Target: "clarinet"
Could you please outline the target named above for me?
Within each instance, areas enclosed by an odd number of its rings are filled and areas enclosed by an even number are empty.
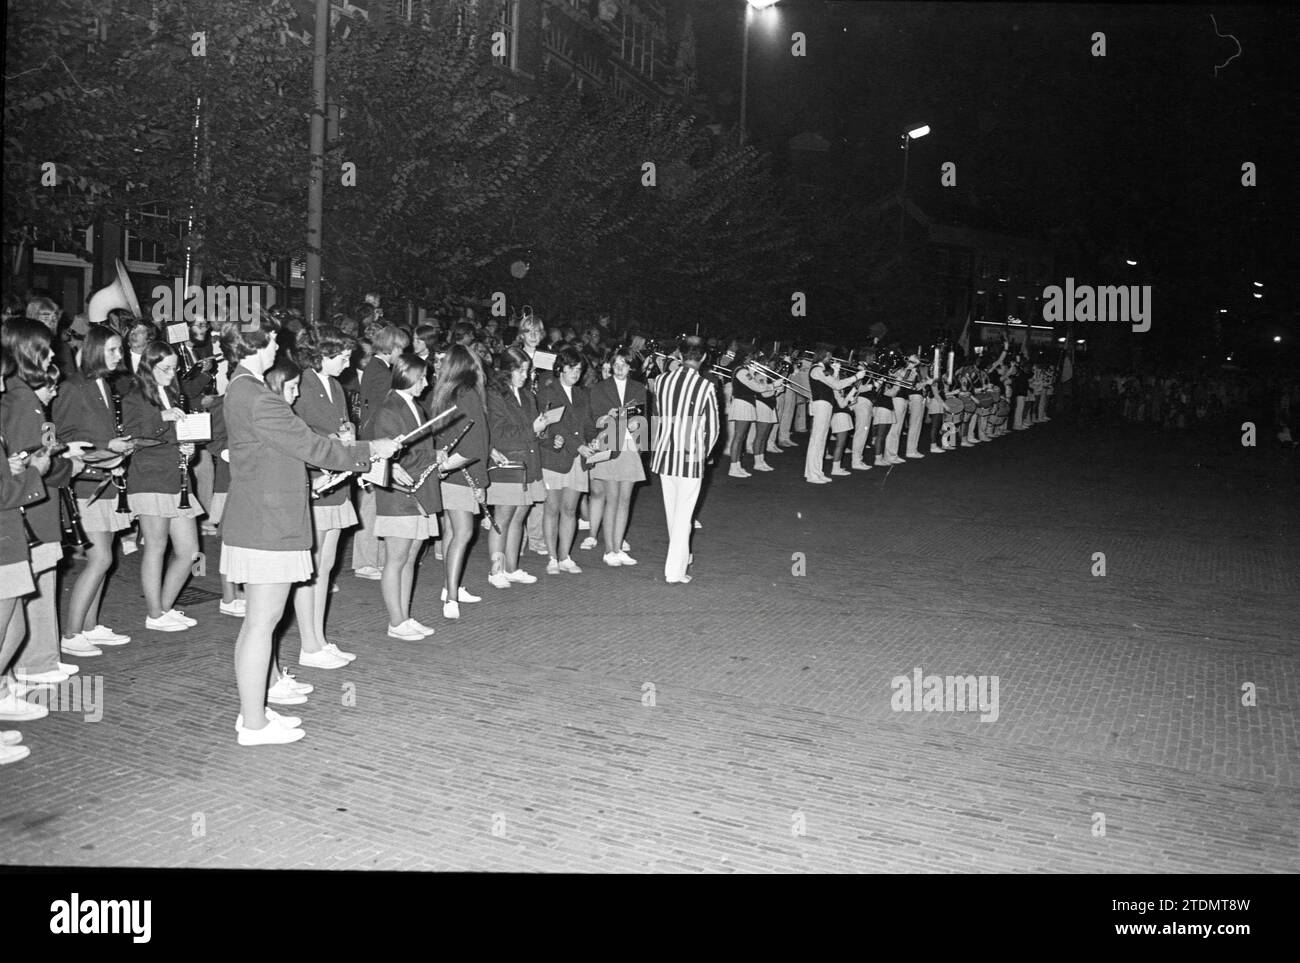
[[[125,475],[112,475],[112,480],[117,493],[117,500],[115,511],[119,513],[129,514],[130,510],[127,495],[127,489]],[[124,437],[124,430],[122,422],[122,401],[121,396],[115,389],[111,389],[111,396],[114,408],[116,432],[118,437]]]
[[[180,477],[180,496],[178,507],[182,509],[187,509],[191,507],[189,499],[189,481],[188,472],[189,458],[178,445],[178,466]],[[184,393],[177,385],[177,405],[182,413],[189,413]]]

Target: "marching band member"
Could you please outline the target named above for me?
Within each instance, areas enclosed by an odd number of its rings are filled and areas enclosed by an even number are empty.
[[[699,370],[705,356],[705,349],[699,344],[688,344],[681,351],[681,365],[657,379],[654,388],[656,409],[659,415],[651,470],[659,474],[669,535],[669,544],[664,570],[667,584],[687,583],[692,579],[687,570],[691,558],[690,545],[693,515],[702,484],[705,463],[719,435],[717,395],[713,383],[701,375]]]
[[[433,439],[427,434],[406,445],[391,467],[393,488],[376,490],[376,535],[386,541],[386,558],[381,581],[381,589],[389,620],[387,636],[407,641],[419,641],[434,634],[435,630],[412,618],[410,612],[416,565],[425,541],[437,534],[437,512],[443,508],[436,471],[428,471],[436,462]],[[396,358],[392,367],[392,390],[373,417],[372,430],[385,437],[397,437],[413,431],[428,419],[418,400],[428,386],[426,362],[415,354],[407,353]]]
[[[86,552],[84,566],[72,588],[67,611],[68,635],[61,640],[61,651],[71,655],[99,655],[99,647],[129,644],[130,638],[98,623],[100,602],[108,573],[113,564],[116,533],[131,528],[131,514],[116,511],[118,488],[101,474],[101,478],[79,478],[73,483],[83,530],[91,543]],[[104,325],[91,326],[82,348],[78,373],[61,386],[52,408],[61,442],[84,441],[94,447],[123,455],[131,453],[131,441],[119,436],[120,402],[110,385],[111,376],[121,367],[123,348],[121,337]],[[126,470],[116,465],[109,470],[120,478]]]
[[[781,397],[788,392],[784,384],[758,371],[749,371],[758,387],[754,402],[757,417],[754,442],[755,461],[754,471],[770,471],[775,470],[766,462],[766,453],[780,453],[784,450],[777,445],[773,431],[777,423],[777,406]],[[761,354],[758,360],[762,361]]]
[[[35,590],[24,520],[20,509],[47,498],[43,476],[50,471],[51,457],[44,451],[10,454],[4,438],[0,435],[0,721],[31,721],[45,717],[49,711],[46,706],[28,702],[9,688],[8,669],[24,637],[23,631],[9,632],[19,600]],[[29,747],[19,745],[21,732],[0,730],[0,765],[21,761],[30,754]],[[0,392],[4,392],[15,370],[14,358],[7,350],[0,361]]]
[[[228,437],[224,416],[224,395],[228,382],[227,371],[228,365],[222,364],[218,369],[216,379],[217,395],[216,402],[209,410],[212,426],[212,439],[209,444],[212,455],[214,468],[212,501],[208,513],[208,519],[219,533],[230,484],[229,450]],[[222,593],[219,609],[221,614],[242,618],[246,615],[246,600],[242,593],[242,588],[229,580],[224,574],[220,574]]]
[[[477,355],[466,346],[453,344],[444,359],[430,408],[434,416],[455,404],[461,419],[444,419],[435,434],[434,447],[440,449],[464,430],[464,418],[473,422],[455,450],[471,462],[463,468],[453,472],[442,480],[440,492],[446,525],[450,531],[443,547],[446,584],[443,589],[443,617],[449,619],[459,619],[459,602],[474,603],[482,600],[460,585],[477,516],[485,503],[489,479],[487,468],[491,455],[486,414],[485,376]]]
[[[589,418],[607,440],[600,447],[618,452],[614,457],[592,465],[590,472],[590,503],[592,536],[602,531],[605,550],[603,561],[610,567],[637,564],[624,546],[634,486],[645,479],[638,434],[630,429],[629,422],[644,427],[647,396],[646,387],[630,377],[631,365],[628,350],[620,347],[611,352],[608,360],[612,376],[597,383],[588,394]],[[629,405],[636,414],[629,416]]]
[[[835,405],[835,392],[848,386],[865,377],[865,372],[859,371],[849,377],[841,378],[838,361],[828,366],[831,356],[831,348],[823,346],[815,350],[812,367],[809,373],[812,397],[809,410],[813,420],[805,466],[805,478],[807,482],[821,484],[830,482],[823,469],[825,449]]]
[[[864,460],[865,449],[871,434],[873,424],[874,394],[869,381],[865,381],[853,391],[852,413],[854,424],[851,451],[851,466],[852,470],[867,471],[873,467],[871,463]],[[864,359],[871,360],[869,354],[864,354]]]
[[[578,575],[582,570],[570,557],[577,522],[576,515],[580,495],[589,490],[588,473],[582,466],[582,459],[594,453],[588,443],[597,435],[585,392],[578,384],[581,379],[584,361],[577,350],[566,346],[557,353],[556,363],[557,376],[538,391],[538,407],[543,412],[562,407],[563,412],[558,422],[545,428],[540,436],[543,478],[547,493],[544,517],[545,536],[550,557],[546,573],[553,575],[562,572]]]
[[[17,652],[12,675],[20,682],[32,685],[63,682],[78,671],[77,666],[60,662],[56,567],[63,554],[58,491],[83,469],[78,446],[72,445],[45,475],[46,498],[25,504],[20,511],[39,543],[30,549],[31,571],[35,578],[35,593],[28,595],[7,626],[5,649]],[[32,453],[52,450],[57,443],[55,426],[47,420],[46,407],[56,394],[58,376],[49,328],[37,321],[13,320],[3,326],[3,352],[16,363],[16,376],[9,383],[0,403],[0,433],[10,451]],[[21,643],[27,629],[27,642]]]
[[[774,442],[781,450],[795,445],[791,432],[797,405],[803,400],[803,396],[792,388],[778,394],[776,400],[778,422]],[[793,369],[787,358],[782,358],[781,363],[788,369],[782,372],[794,379],[798,371]],[[804,391],[811,390],[804,384]],[[806,373],[802,380],[807,381]]]
[[[153,341],[143,351],[133,385],[122,399],[123,427],[128,437],[164,440],[165,444],[136,451],[130,460],[127,478],[129,505],[139,520],[143,539],[141,569],[142,586],[146,602],[146,629],[175,633],[197,625],[196,621],[173,608],[175,600],[190,577],[192,564],[199,550],[196,523],[198,512],[194,507],[180,507],[180,494],[188,482],[188,462],[194,451],[193,443],[178,443],[175,423],[182,415],[176,383],[179,360],[173,348],[161,341]],[[173,553],[164,573],[164,561],[170,540]]]
[[[533,363],[535,354],[546,337],[546,332],[541,319],[529,313],[525,313],[519,323],[516,345],[525,355],[530,363],[531,378],[526,386],[536,401],[536,392],[539,381],[538,371]],[[534,503],[532,507],[524,509],[527,539],[528,544],[537,554],[544,555],[548,554],[544,529],[544,503]]]
[[[348,366],[355,342],[335,326],[318,325],[304,330],[297,340],[297,358],[303,370],[299,394],[293,406],[296,414],[316,433],[348,445],[355,443],[356,435],[343,388],[337,379]],[[295,611],[299,593],[312,593],[312,632],[304,634],[298,661],[301,666],[328,669],[340,668],[356,659],[354,654],[340,650],[336,644],[327,641],[325,623],[339,541],[343,530],[356,526],[358,521],[352,502],[353,485],[350,479],[312,501],[312,514],[315,537],[313,562],[315,575],[311,582],[295,587]],[[314,468],[309,474],[314,484],[323,474]]]
[[[746,367],[748,360],[748,350],[737,346],[733,363],[733,376],[731,380],[731,399],[728,416],[731,427],[729,477],[746,478],[752,475],[743,468],[743,455],[750,432],[758,419],[757,403],[762,393],[771,399],[776,393]],[[756,446],[756,466],[764,462],[764,467],[757,470],[771,470],[765,464],[764,452]]]
[[[358,439],[370,439],[374,437],[369,422],[386,398],[391,386],[391,369],[394,362],[409,346],[410,340],[406,332],[389,323],[378,328],[371,337],[373,354],[361,375],[359,392]],[[384,549],[374,532],[376,494],[363,484],[360,497],[360,530],[353,534],[352,565],[356,577],[375,580],[380,579]]]
[[[531,363],[523,347],[511,346],[502,351],[487,394],[489,436],[495,449],[512,462],[522,464],[523,468],[502,468],[488,489],[488,505],[494,509],[498,527],[491,529],[488,537],[491,566],[488,582],[498,588],[508,588],[512,583],[533,584],[538,578],[520,569],[519,558],[523,545],[525,519],[532,507],[546,501],[538,436],[546,427],[545,419],[538,413],[536,399],[529,387]],[[504,476],[507,471],[518,478]]]
[[[947,411],[944,401],[941,372],[932,366],[922,368],[926,397],[925,403],[929,426],[929,449],[931,454],[939,454],[947,450],[941,445],[945,411]]]
[[[221,332],[224,355],[236,367],[227,390],[224,409],[229,441],[231,485],[222,525],[223,535],[220,570],[233,581],[245,584],[247,610],[236,645],[236,673],[242,712],[235,722],[240,746],[294,742],[303,737],[299,719],[282,717],[265,708],[274,629],[281,618],[292,584],[312,578],[311,534],[307,477],[308,464],[334,470],[366,470],[372,455],[389,458],[398,448],[389,438],[350,446],[318,435],[299,419],[284,399],[265,385],[264,376],[276,357],[278,323],[264,314],[256,330],[244,330],[238,323],[227,323]]]
[[[886,387],[885,394],[893,410],[894,418],[886,438],[885,452],[886,460],[889,464],[903,464],[906,460],[899,455],[899,448],[907,411],[907,401],[903,394],[903,389],[896,383]],[[888,365],[890,377],[896,380],[910,383],[914,374],[914,369],[909,359],[906,363],[896,361]],[[897,352],[892,352],[893,357],[897,359]]]
[[[856,394],[862,383],[858,381],[846,390],[834,390],[834,408],[831,419],[830,432],[834,439],[834,447],[832,457],[832,476],[846,476],[852,473],[841,465],[843,456],[853,424],[851,411],[856,401]]]
[[[907,359],[910,372],[909,379],[912,383],[907,393],[907,448],[904,457],[921,460],[924,456],[918,449],[926,413],[925,398],[925,388],[921,381],[919,347],[918,352],[911,355]]]

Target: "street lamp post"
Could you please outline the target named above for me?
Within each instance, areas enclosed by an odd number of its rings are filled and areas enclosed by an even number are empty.
[[[742,66],[739,131],[739,143],[742,148],[745,144],[746,138],[747,104],[747,89],[749,33],[750,25],[754,12],[763,10],[775,5],[780,0],[746,0],[742,55]]]
[[[326,58],[329,22],[329,0],[317,0],[315,25],[313,71],[313,106],[310,123],[310,147],[311,169],[308,198],[308,220],[304,301],[304,313],[309,324],[321,321],[321,290],[322,268],[321,262],[323,207],[324,161],[326,117]]]
[[[908,130],[902,136],[903,140],[904,158],[902,189],[900,193],[899,238],[900,253],[903,242],[906,192],[908,176],[908,160],[910,152],[910,141],[926,136],[930,131],[929,125],[919,125]]]

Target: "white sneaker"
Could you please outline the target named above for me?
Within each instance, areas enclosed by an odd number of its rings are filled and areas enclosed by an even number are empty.
[[[512,583],[527,584],[532,584],[537,581],[537,577],[533,576],[520,568],[510,573],[505,573],[505,577]]]
[[[328,651],[335,656],[349,662],[353,662],[356,658],[355,654],[340,650],[336,644],[332,643],[328,643],[323,646],[323,651]]]
[[[302,695],[308,695],[314,691],[314,686],[309,683],[299,682],[291,673],[281,670],[280,675],[280,684],[282,684],[287,688]]]
[[[4,765],[21,761],[30,755],[30,747],[19,745],[0,745],[0,765]]]
[[[577,530],[584,531],[590,531],[590,521],[580,518],[577,521]]]
[[[729,477],[740,478],[747,478],[752,477],[752,473],[745,470],[743,468],[739,463],[733,463],[729,471]]]
[[[623,563],[622,562],[619,553],[604,553],[603,560],[606,565],[612,567],[621,567]]]
[[[77,674],[80,670],[80,667],[74,664],[64,663],[60,661],[58,664],[58,669],[70,677]]]
[[[261,729],[255,730],[250,730],[243,727],[241,718],[237,724],[238,744],[242,746],[281,744],[293,743],[305,737],[305,731],[300,728],[289,728],[280,721],[268,715],[267,725]]]
[[[435,629],[422,624],[413,618],[406,622],[407,627],[418,632],[424,637],[429,637],[435,634]]]
[[[754,471],[758,471],[767,472],[774,471],[774,468],[767,464],[766,461],[760,458],[755,460],[754,467]]]
[[[28,673],[22,670],[14,669],[13,676],[18,681],[32,686],[46,684],[57,684],[68,680],[72,674],[59,669],[36,673]]]
[[[221,614],[242,618],[246,616],[246,600],[242,599],[236,599],[228,603],[222,600],[219,605],[219,609]]]
[[[82,633],[87,641],[100,647],[109,646],[127,645],[131,640],[130,636],[116,633],[111,629],[98,624],[94,629]]]
[[[806,482],[816,484],[823,484],[830,483],[830,479],[823,476],[818,476],[810,478],[806,478]]]
[[[488,577],[489,584],[500,589],[510,588],[511,580],[506,572],[499,573],[490,573]]]
[[[268,722],[274,721],[286,728],[295,729],[301,726],[302,720],[300,717],[292,716],[285,716],[275,712],[268,707],[264,707],[264,714]],[[236,729],[237,732],[243,727],[243,718],[242,713],[237,716]]]
[[[174,608],[163,614],[169,615],[176,621],[190,627],[196,626],[198,624],[197,620],[189,617],[182,612]]]
[[[837,463],[831,471],[831,476],[848,476],[852,473]]]
[[[909,459],[921,459],[925,457],[924,455],[919,452],[908,452],[905,457]]]
[[[597,544],[597,538],[589,536],[583,540],[579,546],[580,550],[591,550],[595,548]]]
[[[83,633],[72,636],[62,638],[60,644],[61,651],[65,654],[80,657],[88,657],[102,655],[102,650],[87,641]]]
[[[158,618],[146,617],[145,624],[146,629],[153,631],[168,632],[175,632],[184,631],[190,628],[190,626],[172,618],[170,613],[165,613]]]
[[[559,571],[574,574],[579,574],[583,571],[577,564],[573,562],[571,558],[567,558],[558,564]]]
[[[274,704],[287,705],[304,704],[307,700],[307,696],[299,691],[293,686],[291,678],[282,674],[280,679],[267,690],[267,701]]]
[[[390,637],[405,641],[421,641],[425,636],[418,631],[410,627],[409,620],[397,626],[389,626],[386,634]]]
[[[929,450],[931,454],[935,454],[944,453],[945,449],[936,445],[931,445]]]
[[[0,720],[20,722],[25,721],[33,721],[48,716],[49,711],[46,706],[28,702],[11,690],[8,695],[0,699]]]
[[[465,603],[476,603],[481,601],[481,597],[473,595],[467,591],[463,585],[458,587],[457,601]],[[441,601],[446,602],[446,588],[443,587],[440,597]]]
[[[630,551],[630,544],[624,539],[621,545],[621,552],[626,553]]]
[[[368,566],[353,570],[353,574],[359,578],[370,580],[379,580],[382,576],[381,570],[372,566]]]
[[[626,551],[621,551],[618,555],[619,560],[623,566],[629,566],[638,564],[636,559],[632,558]]]
[[[454,601],[443,603],[443,614],[444,618],[452,620],[458,620],[460,616],[459,602]]]
[[[851,466],[852,470],[865,471],[871,470],[873,466],[860,460],[852,462]]]
[[[298,661],[299,666],[330,670],[345,667],[349,664],[348,660],[334,654],[325,646],[319,651],[312,653],[300,650]]]
[[[560,573],[559,563],[552,557],[548,562],[546,568],[547,575],[556,575]]]

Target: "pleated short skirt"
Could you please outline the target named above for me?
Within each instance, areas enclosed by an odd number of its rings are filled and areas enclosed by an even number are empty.
[[[137,516],[144,515],[167,518],[194,518],[198,516],[199,511],[196,507],[197,499],[191,495],[189,508],[183,509],[179,507],[180,495],[164,493],[129,493],[128,498],[132,513]]]
[[[242,584],[280,584],[310,581],[313,576],[313,562],[310,550],[296,550],[284,551],[260,550],[222,544],[219,571],[231,582]]]
[[[761,400],[755,403],[755,408],[757,415],[756,420],[760,423],[769,423],[773,424],[777,422],[776,408]]]
[[[466,485],[450,484],[444,481],[440,486],[441,498],[443,510],[466,511],[475,514],[479,514],[482,508],[476,500],[470,488]],[[489,486],[487,490],[489,498],[493,487]]]
[[[590,470],[589,478],[605,481],[626,481],[637,482],[645,480],[645,472],[640,453],[631,449],[624,449],[616,456],[606,461],[595,464]]]
[[[757,421],[757,413],[755,405],[748,400],[740,399],[731,400],[728,416],[730,420],[739,421]]]
[[[585,493],[589,491],[589,485],[588,472],[581,468],[581,458],[575,457],[571,468],[566,474],[543,468],[543,478],[545,487],[548,491],[566,489],[574,490]]]
[[[526,484],[516,483],[493,482],[487,492],[488,504],[496,506],[526,506],[545,501],[546,495],[545,486],[540,479]]]
[[[315,529],[317,533],[350,528],[355,526],[358,522],[357,514],[350,500],[337,505],[313,505],[312,510]]]
[[[77,498],[79,514],[81,518],[83,530],[87,532],[115,532],[125,530],[131,526],[133,517],[129,514],[116,512],[117,497],[116,490],[110,487],[105,493],[93,501]]]
[[[377,515],[374,528],[375,537],[409,539],[422,541],[437,536],[439,531],[436,517],[417,515],[395,516]]]
[[[32,593],[35,588],[31,564],[27,561],[21,561],[0,566],[0,600],[5,600],[22,597]]]
[[[892,407],[884,405],[876,405],[873,409],[873,424],[877,425],[884,424],[893,424],[895,420]]]
[[[221,492],[213,494],[207,515],[209,523],[213,525],[219,525],[224,513],[224,509],[227,498],[227,492]]]
[[[850,413],[839,411],[835,411],[832,415],[830,426],[830,433],[835,434],[852,430],[853,426],[853,421]]]
[[[30,551],[30,563],[33,574],[38,575],[56,567],[58,563],[64,556],[64,548],[60,542],[47,542],[38,545]]]

